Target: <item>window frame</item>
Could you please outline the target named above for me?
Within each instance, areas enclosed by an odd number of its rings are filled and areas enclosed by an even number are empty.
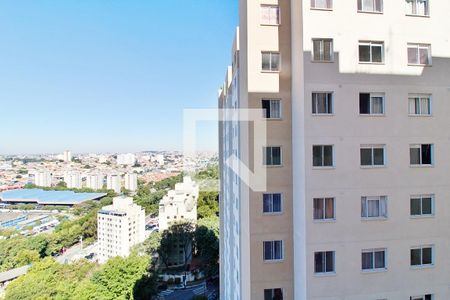
[[[261,9],[261,20],[260,25],[263,26],[277,26],[281,25],[281,10],[279,5],[275,4],[262,4],[260,5]],[[278,13],[277,23],[273,24],[274,23],[264,23],[263,13],[263,9],[265,8],[272,9],[277,9]]]
[[[313,116],[330,116],[334,115],[334,93],[330,91],[314,91],[311,93],[312,105],[311,112]],[[331,111],[328,113],[322,113],[318,112],[318,105],[317,96],[320,94],[325,94],[326,96],[327,101],[326,102],[327,110]],[[330,99],[331,106],[331,110],[329,108],[329,101]],[[313,111],[315,110],[316,112]]]
[[[406,8],[407,9],[406,16],[421,17],[430,17],[430,1],[428,0],[426,0],[427,4],[427,8],[425,14],[423,14],[413,13],[413,11],[409,11],[408,2],[409,1],[405,0]],[[411,0],[415,3],[412,5],[415,5],[416,13],[418,10],[418,4],[417,0]]]
[[[431,117],[433,114],[433,103],[432,94],[428,94],[424,93],[422,94],[418,93],[416,94],[408,94],[408,116],[417,117]],[[419,100],[419,105],[417,106],[415,102],[414,107],[419,107],[420,113],[411,113],[410,107],[411,109],[410,100],[414,98],[414,101]],[[421,99],[428,99],[429,114],[423,114],[422,111]]]
[[[329,3],[329,7],[324,8],[320,7],[317,7],[316,4],[316,0],[311,0],[310,3],[310,9],[313,10],[317,10],[332,11],[333,9],[333,0],[327,0],[327,3]],[[313,4],[314,1],[314,6]]]
[[[334,197],[314,197],[313,200],[313,221],[316,222],[320,223],[327,222],[335,222],[336,220],[336,198]],[[316,218],[315,215],[315,206],[316,200],[321,200],[322,202],[323,207],[322,216],[321,218]],[[332,209],[333,217],[331,218],[326,218],[327,213],[326,210],[326,200],[328,199],[332,199],[333,204]]]
[[[411,144],[409,145],[410,155],[410,167],[434,167],[434,144],[430,144]],[[431,163],[429,164],[424,164],[423,161],[422,153],[423,151],[422,146],[426,146],[424,145],[429,145],[430,147],[430,159]],[[413,148],[417,148],[420,150],[419,153],[419,164],[412,164],[411,161],[411,149]]]
[[[361,219],[362,221],[383,220],[387,220],[389,215],[388,214],[388,198],[385,194],[380,196],[362,196],[361,199]],[[369,216],[369,201],[378,201],[378,216]],[[386,202],[384,204],[385,208],[384,215],[382,213],[381,205],[382,201]],[[363,197],[364,199],[365,205],[365,209],[363,212]]]
[[[334,61],[334,40],[331,38],[313,38],[312,41],[312,48],[311,55],[312,53],[311,61],[315,63],[333,63]],[[325,60],[325,46],[324,46],[326,41],[329,41],[331,45],[330,50],[330,60]],[[315,57],[314,46],[314,42],[320,42],[320,51],[319,56],[320,56],[319,60],[316,60]]]
[[[284,261],[284,241],[282,240],[272,240],[268,241],[263,241],[263,261],[266,263],[275,263]],[[281,258],[273,258],[275,251],[274,252],[275,248],[276,242],[280,242],[281,247],[281,251],[280,252]],[[271,250],[272,258],[266,259],[266,252],[265,254],[266,246],[265,248],[266,243],[271,243]]]
[[[381,65],[385,64],[385,45],[384,41],[374,41],[360,40],[358,43],[358,60],[359,64],[368,64]],[[368,46],[370,47],[370,51],[369,55],[370,57],[370,61],[361,61],[360,58],[360,47],[362,46]],[[380,45],[381,47],[381,62],[374,62],[373,59],[372,49],[374,45]]]
[[[275,290],[280,290],[281,292],[282,300],[284,297],[284,292],[283,288],[267,288],[269,289],[264,289],[264,300],[266,295],[265,296],[266,291],[271,291],[272,296],[271,294],[270,298],[271,296],[270,300],[272,300],[275,295],[273,294],[275,294]]]
[[[433,194],[422,194],[418,195],[411,195],[410,198],[410,218],[414,219],[423,218],[431,218],[435,217],[435,195]],[[423,200],[428,198],[432,199],[431,200],[431,213],[429,214],[424,214],[423,211]],[[412,200],[415,199],[419,199],[420,201],[420,214],[413,214],[412,211]]]
[[[387,271],[388,267],[387,254],[387,249],[385,248],[376,248],[372,249],[363,249],[361,252],[361,271],[364,273],[372,273],[383,272]],[[362,261],[364,252],[365,253],[371,253],[372,255],[372,268],[366,269],[363,268],[363,263]],[[376,257],[375,253],[377,252],[384,252],[384,267],[378,268],[376,268],[376,264],[375,259],[376,261]]]
[[[280,73],[281,71],[281,53],[278,51],[261,51],[261,72],[264,73]],[[263,68],[263,60],[264,54],[269,54],[269,64],[270,68],[267,70]],[[278,55],[278,69],[276,69],[276,70],[272,68],[272,59],[273,55]]]
[[[283,155],[282,146],[276,145],[272,146],[267,146],[263,147],[263,166],[268,167],[279,167],[283,166]],[[271,150],[271,161],[273,161],[273,148],[279,148],[280,150],[280,164],[267,164],[267,149],[270,148]]]
[[[362,144],[364,145],[360,145],[360,167],[365,169],[370,168],[382,168],[386,167],[387,163],[386,162],[386,145],[384,144]],[[369,165],[363,165],[362,162],[362,155],[361,150],[363,150],[364,149],[370,149],[371,151],[371,164]],[[381,165],[375,165],[375,162],[374,149],[383,149],[383,164]]]
[[[362,116],[385,116],[386,111],[385,107],[386,99],[385,93],[377,92],[360,92],[359,95],[359,115]],[[361,113],[361,95],[363,95],[364,94],[369,94],[369,105],[368,103],[369,109],[369,113]],[[382,100],[382,113],[373,113],[373,98],[381,98]]]
[[[262,208],[263,215],[279,215],[283,214],[284,209],[283,200],[283,193],[279,193],[275,192],[276,193],[264,193],[262,194],[263,206],[263,210]],[[272,211],[268,212],[265,212],[264,209],[264,196],[267,196],[265,195],[270,195]],[[280,211],[273,211],[273,206],[274,208],[273,201],[273,195],[276,195],[274,194],[280,195]]]
[[[435,246],[430,244],[431,245],[426,245],[414,246],[410,248],[410,268],[415,269],[429,268],[434,267],[435,263]],[[420,250],[420,258],[421,264],[415,265],[412,264],[412,251],[415,250]],[[431,263],[429,264],[424,264],[423,261],[423,250],[426,249],[431,249]]]
[[[314,266],[313,268],[315,277],[316,276],[325,276],[336,275],[336,251],[315,251],[313,256],[314,260]],[[317,272],[316,269],[316,254],[319,254],[317,253],[322,253],[323,257],[322,260],[324,261],[322,262],[325,269],[323,272]],[[327,266],[326,255],[330,252],[332,253],[333,262],[333,266],[332,271],[326,271],[326,264]]]
[[[378,1],[376,0],[371,0],[373,5],[374,10],[364,10],[364,0],[357,0],[357,12],[360,13],[364,13],[379,14],[383,14],[384,12],[384,5],[383,0],[379,0],[380,2],[381,7],[381,11],[376,11],[375,8],[376,8],[375,1]],[[361,7],[361,9],[358,8]]]
[[[428,67],[432,66],[432,59],[431,44],[423,43],[407,43],[407,65],[410,66]],[[428,57],[428,63],[424,64],[423,65],[420,61],[420,50],[423,49],[427,49]],[[409,58],[409,49],[413,49],[413,48],[418,51],[416,53],[418,61],[414,63],[410,63]]]
[[[281,99],[275,98],[262,98],[261,100],[261,104],[263,111],[263,118],[267,120],[281,120],[282,118],[282,103]],[[272,104],[274,103],[278,103],[279,107],[279,117],[275,117],[269,116],[271,117],[266,117],[266,114],[264,114],[264,109],[263,105],[264,101],[269,101],[269,114],[271,114],[272,108]]]
[[[335,168],[335,148],[333,144],[327,144],[323,145],[312,145],[312,165],[313,169],[331,169]],[[319,166],[315,166],[314,163],[314,147],[321,147],[321,156],[322,164]],[[324,147],[331,147],[331,156],[332,154],[331,161],[331,165],[325,165],[325,154]]]

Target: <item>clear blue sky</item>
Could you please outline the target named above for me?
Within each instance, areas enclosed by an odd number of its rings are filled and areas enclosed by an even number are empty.
[[[0,3],[0,154],[59,152],[67,148],[75,152],[118,152],[167,149],[182,149],[182,117],[184,108],[206,108],[217,107],[217,91],[224,78],[226,67],[230,61],[230,50],[238,15],[237,0],[60,0],[5,0]],[[201,147],[215,149],[217,141],[216,129],[213,124],[201,127],[203,140]]]

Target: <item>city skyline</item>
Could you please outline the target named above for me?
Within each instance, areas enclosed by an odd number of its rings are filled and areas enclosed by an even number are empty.
[[[237,21],[237,4],[220,1],[197,1],[195,5],[181,1],[154,3],[142,1],[81,3],[56,3],[27,1],[20,8],[12,3],[0,3],[0,24],[4,46],[0,50],[0,80],[1,84],[0,99],[4,129],[0,151],[2,155],[23,154],[58,153],[70,148],[73,153],[120,153],[156,150],[182,150],[182,140],[183,108],[215,108],[218,83],[223,80],[222,65],[229,61],[229,36],[234,32]],[[199,150],[217,150],[217,125],[212,122],[197,127],[201,140]],[[196,78],[195,83],[189,78]]]

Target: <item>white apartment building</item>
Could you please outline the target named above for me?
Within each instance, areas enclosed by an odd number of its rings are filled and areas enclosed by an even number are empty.
[[[65,150],[63,153],[63,158],[64,162],[71,162],[72,160],[72,154],[70,150]]]
[[[107,189],[113,190],[117,193],[120,193],[121,191],[121,176],[117,174],[111,174],[107,176]]]
[[[50,172],[43,170],[45,171],[37,171],[34,175],[34,183],[36,186],[43,187],[51,187],[52,183],[52,176]]]
[[[172,222],[183,221],[183,220],[188,221],[196,222],[197,218],[197,202],[199,194],[199,185],[189,177],[184,177],[182,183],[177,183],[174,190],[170,190],[166,196],[164,196],[159,205],[159,231],[167,230]]]
[[[131,166],[135,164],[136,162],[136,157],[135,155],[131,153],[126,153],[128,154],[121,154],[117,155],[117,164],[120,165],[127,165]]]
[[[128,173],[124,175],[124,186],[126,190],[133,191],[133,192],[137,190],[137,174],[135,173]]]
[[[221,116],[228,121],[219,123],[221,169],[221,299],[376,300],[433,300],[450,299],[450,187],[447,173],[450,168],[450,140],[446,129],[450,127],[450,1],[436,0],[301,0],[241,0],[239,28],[233,47],[232,62],[219,97],[219,107],[234,110],[241,108],[261,109],[261,117],[267,121],[267,146],[253,150],[254,138],[251,124],[232,120],[226,111]],[[232,153],[249,167],[265,166],[267,173],[267,191],[254,191],[241,180],[241,168],[235,172],[225,163]],[[254,156],[261,153],[263,159],[255,161]]]
[[[131,247],[144,241],[145,237],[145,212],[143,208],[133,203],[133,199],[129,197],[114,197],[112,205],[103,207],[97,214],[98,228],[98,248],[99,262],[103,263],[109,258],[117,256],[128,257]]]
[[[100,174],[91,174],[86,176],[86,187],[89,188],[96,190],[98,190],[103,189],[104,181],[104,176]]]
[[[66,184],[68,189],[69,188],[74,188],[78,189],[82,188],[82,178],[80,173],[78,172],[64,172],[63,179],[64,177],[64,181]]]

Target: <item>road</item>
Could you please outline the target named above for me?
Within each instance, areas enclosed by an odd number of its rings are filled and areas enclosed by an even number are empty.
[[[205,286],[207,284],[203,283],[198,285],[184,289],[174,290],[170,290],[164,291],[159,294],[161,300],[191,300],[194,296],[201,295],[207,295],[209,300],[214,300],[216,299],[215,295],[217,295],[217,288],[211,285]]]

